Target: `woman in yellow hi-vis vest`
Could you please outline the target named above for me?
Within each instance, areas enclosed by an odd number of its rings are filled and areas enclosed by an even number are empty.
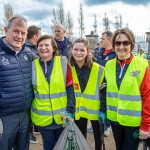
[[[112,44],[117,56],[117,58],[111,60],[106,63],[105,70],[105,76],[107,84],[106,95],[107,113],[107,117],[110,121],[116,145],[116,150],[137,150],[139,143],[139,139],[146,139],[149,137],[150,117],[150,74],[147,61],[139,57],[133,55],[131,52],[134,48],[135,40],[133,32],[127,28],[123,28],[125,29],[116,30],[113,36],[112,40]]]
[[[90,50],[89,48],[88,41],[84,39],[76,39],[73,44],[73,46],[70,52],[70,61],[73,79],[75,96],[75,101],[76,105],[75,109],[75,122],[81,131],[84,136],[86,137],[87,133],[87,121],[90,120],[93,128],[94,133],[95,145],[95,149],[97,150],[101,150],[101,140],[100,127],[98,121],[100,115],[100,100],[99,89],[102,83],[104,76],[104,71],[103,67],[92,61],[92,58],[90,54]],[[101,112],[102,115],[104,113],[102,112]]]
[[[44,150],[52,150],[54,146],[62,131],[63,131],[61,113],[67,111],[68,115],[73,118],[74,108],[74,99],[73,82],[72,77],[71,70],[69,66],[66,61],[59,56],[57,56],[58,52],[58,49],[56,44],[55,41],[52,36],[48,35],[44,35],[39,38],[38,43],[37,41],[38,53],[40,58],[33,61],[32,68],[32,82],[34,90],[34,93],[35,97],[32,103],[31,110],[31,117],[32,121],[38,128],[42,136]]]

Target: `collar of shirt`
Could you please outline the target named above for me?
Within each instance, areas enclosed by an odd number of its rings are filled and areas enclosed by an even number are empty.
[[[130,63],[134,56],[132,53],[130,53],[131,55],[129,59],[123,60],[119,60],[118,57],[117,55],[116,62],[122,66],[123,66]]]
[[[18,50],[17,51],[13,48],[6,42],[5,38],[4,37],[3,41],[6,45],[7,47],[11,49],[11,50],[17,54],[21,51],[22,47]]]
[[[104,49],[103,54],[103,55],[107,55],[112,49],[113,48],[109,49]]]

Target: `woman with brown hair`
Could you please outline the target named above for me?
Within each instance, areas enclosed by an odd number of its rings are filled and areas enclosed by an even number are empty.
[[[110,121],[116,145],[116,150],[137,150],[139,143],[139,139],[146,139],[149,137],[150,117],[150,77],[149,79],[150,74],[147,61],[132,54],[132,50],[134,49],[135,41],[134,35],[132,31],[127,28],[123,28],[125,29],[115,30],[112,40],[112,45],[116,53],[117,57],[107,62],[105,68],[105,76],[107,84],[106,94],[107,112],[107,117]],[[137,136],[139,132],[139,137]]]
[[[34,90],[34,93],[35,97],[32,103],[31,112],[31,117],[32,121],[38,128],[42,136],[44,150],[52,150],[56,142],[63,130],[62,124],[63,122],[61,117],[61,113],[67,111],[68,116],[69,116],[73,118],[74,108],[74,95],[72,77],[70,68],[66,61],[59,56],[57,56],[58,52],[58,49],[56,44],[55,41],[52,36],[48,35],[42,35],[37,42],[38,52],[40,58],[33,61],[32,70],[32,82]]]
[[[86,137],[87,133],[87,121],[90,120],[93,128],[94,133],[95,145],[95,149],[97,150],[101,150],[101,138],[100,127],[98,122],[100,115],[105,114],[102,112],[100,112],[100,100],[99,89],[102,83],[104,76],[104,71],[103,67],[92,61],[92,58],[90,54],[90,50],[89,45],[87,40],[83,39],[76,39],[73,44],[73,46],[70,52],[70,62],[72,71],[74,88],[76,105],[75,118],[75,122],[81,131],[84,136]]]

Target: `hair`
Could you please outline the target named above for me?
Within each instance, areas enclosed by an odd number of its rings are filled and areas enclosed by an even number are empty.
[[[18,21],[16,23],[17,25],[22,26],[25,24],[27,25],[27,21],[24,17],[19,15],[16,15],[8,19],[6,27],[9,28],[11,27],[14,20],[18,19]]]
[[[39,43],[44,40],[49,39],[51,40],[51,44],[53,48],[54,52],[53,51],[53,56],[59,55],[58,54],[58,47],[54,39],[51,35],[42,35],[39,39],[37,43],[37,48],[39,44]]]
[[[114,41],[115,41],[118,34],[120,35],[121,34],[125,34],[128,38],[131,43],[131,52],[134,48],[135,44],[135,38],[133,32],[128,28],[122,28],[124,29],[120,29],[115,31],[113,36],[112,39],[112,47],[115,48],[115,46]]]
[[[88,40],[81,38],[76,39],[73,43],[72,48],[73,50],[73,46],[77,43],[83,43],[87,50],[87,55],[85,59],[84,66],[88,67],[89,68],[93,67],[92,66],[93,61],[91,56],[90,55],[91,52],[90,51],[89,43]],[[71,66],[75,66],[77,64],[73,56],[72,55],[70,51],[69,56],[70,64]]]
[[[108,39],[112,39],[113,35],[114,34],[110,31],[106,31],[102,33],[103,36],[105,33]]]
[[[27,31],[28,31],[27,35],[27,39],[31,39],[34,35],[38,35],[39,31],[40,30],[42,29],[34,25],[30,25],[32,26],[29,26]]]

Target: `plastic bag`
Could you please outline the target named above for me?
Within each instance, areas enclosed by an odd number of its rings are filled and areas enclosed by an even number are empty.
[[[87,142],[85,138],[82,134],[78,127],[77,126],[74,122],[73,119],[69,118],[65,124],[66,126],[59,138],[54,148],[52,149],[55,150],[92,150],[92,149]]]

